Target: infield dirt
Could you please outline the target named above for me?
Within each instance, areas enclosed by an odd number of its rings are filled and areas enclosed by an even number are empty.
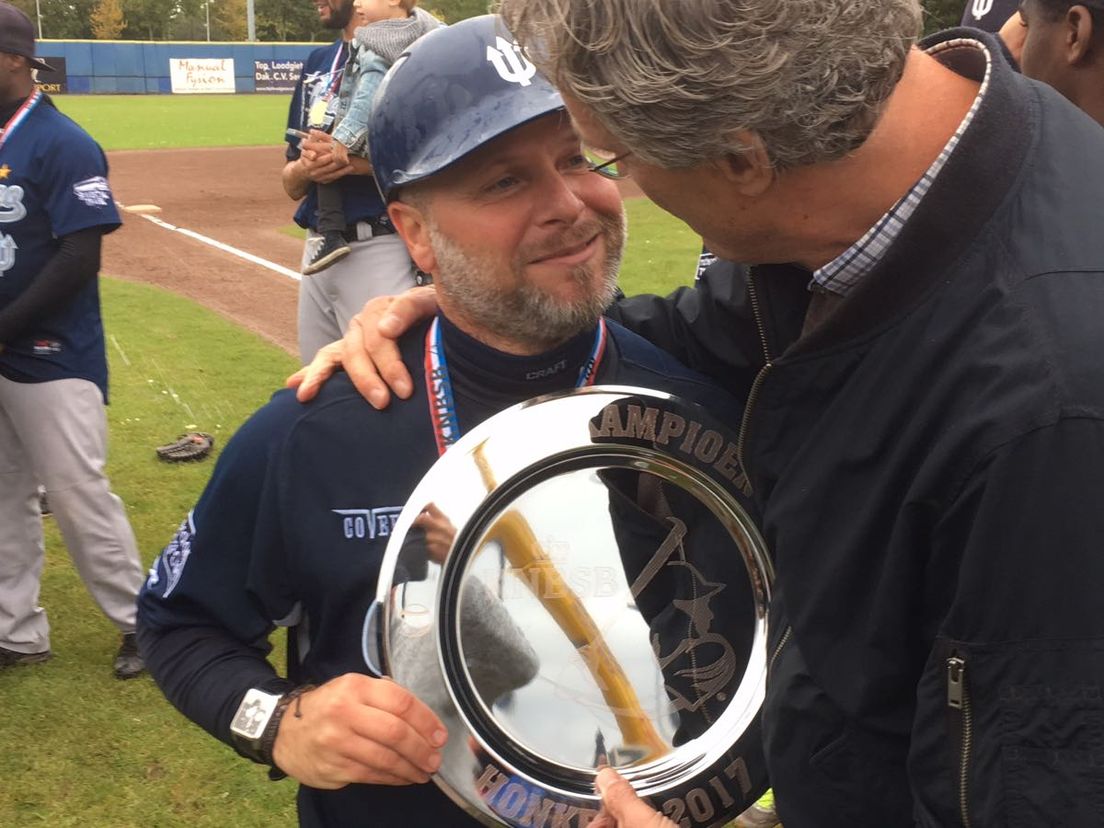
[[[297,272],[303,243],[278,229],[291,223],[295,205],[284,192],[279,178],[284,162],[283,146],[261,147],[119,151],[108,153],[111,183],[116,199],[123,205],[155,205],[161,209],[155,216],[167,223],[193,231]],[[157,285],[189,298],[293,353],[297,353],[296,330],[298,281],[151,222],[140,215],[123,212],[124,227],[106,237],[102,273],[118,278]],[[637,197],[640,192],[625,181],[624,197]]]
[[[177,227],[186,228],[298,272],[302,242],[277,229],[289,224],[296,204],[285,195],[279,179],[284,160],[282,147],[172,150],[109,152],[110,178],[116,199],[123,204],[153,204],[162,208],[157,217]],[[150,283],[184,295],[295,354],[297,281],[155,224],[139,215],[123,213],[123,227],[106,237],[102,273],[122,279]]]

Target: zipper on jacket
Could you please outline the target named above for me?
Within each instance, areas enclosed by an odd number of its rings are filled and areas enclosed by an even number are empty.
[[[792,635],[792,626],[788,626],[785,630],[781,639],[774,649],[768,662],[767,675],[768,680],[777,659],[788,642]]]
[[[765,363],[756,376],[751,387],[741,422],[737,441],[736,454],[739,465],[748,481],[749,492],[751,489],[750,476],[744,463],[744,446],[751,412],[753,408],[763,381],[773,365],[754,281],[754,268],[748,272],[748,292],[754,319],[762,346]]]
[[[961,717],[961,740],[958,789],[960,817],[964,828],[970,828],[970,821],[968,809],[968,776],[972,743],[972,712],[969,693],[965,680],[966,660],[953,651],[951,656],[947,660],[947,703],[950,708],[960,711]]]

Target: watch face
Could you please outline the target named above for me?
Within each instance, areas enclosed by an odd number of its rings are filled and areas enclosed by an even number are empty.
[[[734,434],[696,405],[645,389],[598,387],[530,401],[491,418],[449,448],[413,493],[395,526],[381,570],[376,608],[366,621],[365,658],[417,693],[449,725],[450,741],[435,781],[474,816],[489,825],[586,824],[599,810],[593,779],[598,769],[611,764],[678,825],[695,828],[720,824],[746,809],[766,785],[758,720],[766,673],[766,614],[772,569],[744,496]]]
[[[232,732],[249,740],[256,740],[260,738],[278,702],[280,697],[254,690],[250,690],[238,708],[231,726]]]

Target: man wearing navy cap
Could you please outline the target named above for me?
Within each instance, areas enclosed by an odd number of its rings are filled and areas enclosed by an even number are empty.
[[[0,668],[46,661],[51,655],[46,614],[38,604],[44,545],[37,486],[44,483],[67,549],[92,596],[124,636],[114,666],[118,678],[134,678],[144,669],[135,644],[135,600],[143,575],[136,544],[122,502],[112,493],[105,475],[107,370],[97,281],[103,235],[121,224],[108,182],[106,158],[90,136],[56,109],[49,98],[34,87],[33,70],[51,68],[36,56],[32,22],[16,7],[0,1],[0,256]]]
[[[154,566],[139,600],[139,637],[151,673],[173,705],[242,755],[298,779],[301,826],[371,825],[375,828],[476,825],[433,786],[421,785],[451,756],[441,721],[407,687],[370,677],[360,638],[392,526],[419,479],[453,440],[494,413],[531,396],[598,382],[652,387],[729,410],[715,389],[642,340],[600,317],[610,299],[625,237],[620,192],[585,156],[558,94],[515,46],[495,16],[483,16],[428,33],[394,63],[376,97],[369,142],[376,175],[389,215],[418,266],[435,277],[443,312],[403,340],[404,353],[428,367],[414,398],[387,412],[374,411],[345,379],[330,383],[317,403],[302,407],[287,390],[254,415],[228,444],[203,495]],[[289,626],[288,674],[280,675],[266,659],[274,627]],[[532,678],[521,658],[496,658],[504,688],[520,687]],[[488,625],[486,652],[509,653],[507,624]]]

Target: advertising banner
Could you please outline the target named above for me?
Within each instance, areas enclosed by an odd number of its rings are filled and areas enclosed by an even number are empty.
[[[35,82],[39,89],[45,93],[49,94],[64,93],[68,92],[66,58],[46,55],[39,55],[42,59],[52,67],[54,71],[50,72],[40,69],[35,70]]]
[[[182,94],[209,93],[235,93],[234,71],[234,62],[232,58],[170,58],[170,79],[172,92]]]
[[[272,60],[255,60],[255,88],[257,93],[293,93],[295,86],[304,64],[303,60],[286,60],[274,59]]]

